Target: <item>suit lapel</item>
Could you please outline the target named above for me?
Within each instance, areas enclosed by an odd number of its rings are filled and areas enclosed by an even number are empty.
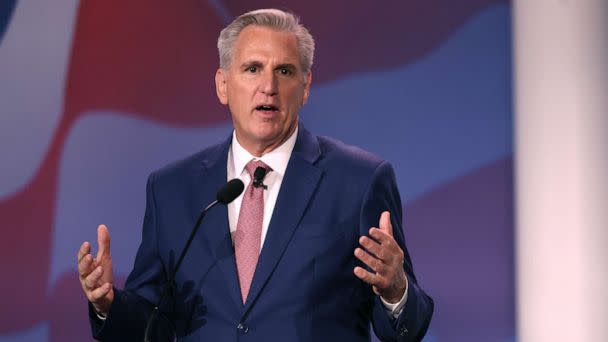
[[[322,172],[314,164],[320,155],[320,151],[317,139],[308,132],[300,123],[297,141],[289,161],[269,226],[268,230],[258,262],[250,290],[246,301],[244,315],[248,312],[269,279],[273,271],[280,260],[290,240],[300,221],[321,177]]]
[[[208,213],[203,224],[205,226],[201,235],[206,241],[210,250],[216,261],[218,267],[224,275],[229,292],[237,307],[242,307],[242,303],[237,275],[236,267],[229,227],[227,205],[218,205],[218,207],[211,209]],[[227,177],[227,164],[228,152],[231,141],[231,136],[227,141],[217,147],[218,148],[210,152],[202,162],[203,170],[203,178],[201,187],[198,192],[206,195],[202,205],[206,205],[215,199],[216,192],[220,186],[226,183]]]

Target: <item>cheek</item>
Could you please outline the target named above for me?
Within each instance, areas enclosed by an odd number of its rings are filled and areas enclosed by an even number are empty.
[[[249,83],[242,80],[234,80],[229,84],[227,92],[229,96],[229,101],[239,105],[244,105],[250,101],[252,97],[255,93],[254,85]]]
[[[236,92],[231,95],[231,96],[229,100],[229,106],[232,112],[240,116],[242,116],[249,112],[250,102],[247,98],[244,97],[242,93]]]
[[[285,91],[284,94],[288,96],[284,97],[289,101],[288,106],[293,109],[297,109],[303,105],[305,97],[305,93],[303,88],[300,86],[296,87],[293,87]]]

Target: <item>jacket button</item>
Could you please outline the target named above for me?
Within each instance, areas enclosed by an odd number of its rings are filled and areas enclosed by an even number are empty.
[[[240,333],[245,334],[247,333],[249,329],[248,326],[243,323],[239,322],[237,326],[237,329]]]

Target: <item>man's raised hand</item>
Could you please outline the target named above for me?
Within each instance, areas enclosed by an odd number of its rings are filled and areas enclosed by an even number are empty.
[[[403,269],[404,253],[393,237],[393,232],[390,220],[390,213],[386,211],[382,213],[379,222],[379,228],[371,227],[368,234],[373,238],[365,236],[360,237],[359,242],[362,248],[356,248],[354,253],[356,257],[369,267],[372,272],[358,266],[354,268],[355,275],[373,287],[373,291],[390,303],[396,303],[400,301],[403,296],[407,286],[407,280]]]
[[[110,238],[108,230],[105,225],[100,225],[97,231],[98,247],[97,256],[94,258],[91,254],[91,246],[89,242],[84,242],[80,248],[77,256],[79,277],[82,288],[88,300],[93,306],[99,315],[106,316],[109,311],[114,298],[114,292],[112,287],[113,281],[112,261],[110,253]]]

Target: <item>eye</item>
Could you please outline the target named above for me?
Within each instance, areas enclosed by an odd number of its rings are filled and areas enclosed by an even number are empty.
[[[251,66],[247,67],[246,71],[250,73],[256,73],[258,71],[258,67],[254,66]]]
[[[284,68],[279,68],[278,71],[281,75],[291,75],[292,73],[292,71],[290,69],[286,68],[282,67]]]

